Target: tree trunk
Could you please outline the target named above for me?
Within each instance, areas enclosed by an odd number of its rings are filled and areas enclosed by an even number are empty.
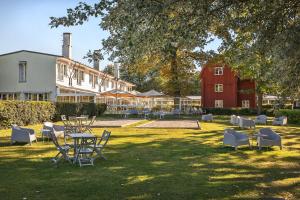
[[[257,111],[258,115],[260,115],[262,111],[262,108],[263,94],[260,92],[257,93],[258,99],[257,105],[258,109]]]
[[[172,48],[171,51],[171,83],[173,88],[174,101],[175,109],[179,109],[180,106],[179,105],[180,100],[179,99],[181,95],[181,92],[179,78],[178,66],[177,59],[177,48]]]

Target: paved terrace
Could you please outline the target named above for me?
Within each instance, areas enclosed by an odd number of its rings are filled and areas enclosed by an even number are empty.
[[[138,122],[142,120],[140,119],[119,119],[107,120],[103,119],[105,120],[99,120],[95,121],[92,127],[94,128],[109,127],[122,127],[130,125]]]
[[[174,128],[179,129],[177,128],[188,129],[199,129],[199,128],[198,124],[196,120],[156,120],[158,121],[153,121],[142,125],[136,126],[139,128]]]

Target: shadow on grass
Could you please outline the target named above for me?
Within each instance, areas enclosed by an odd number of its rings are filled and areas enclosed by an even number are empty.
[[[246,199],[282,197],[290,195],[294,198],[299,198],[299,181],[288,181],[300,175],[297,155],[283,158],[268,154],[261,158],[261,154],[245,148],[241,151],[234,151],[230,148],[220,147],[205,144],[205,140],[194,140],[189,137],[185,138],[158,139],[140,144],[132,142],[118,144],[110,144],[106,152],[107,160],[95,160],[95,167],[85,167],[81,168],[63,162],[59,168],[53,168],[48,159],[55,155],[54,147],[42,146],[42,152],[28,148],[26,155],[44,153],[44,157],[39,158],[33,157],[28,158],[23,156],[0,158],[0,168],[1,174],[0,185],[2,197],[9,199],[18,199],[26,197],[28,199],[51,199],[55,198],[70,199],[117,199]],[[275,165],[269,165],[270,162],[279,162],[290,161],[290,167]],[[25,149],[15,149],[16,153],[20,151]],[[207,137],[215,137],[214,133]],[[25,189],[19,185],[27,185]]]

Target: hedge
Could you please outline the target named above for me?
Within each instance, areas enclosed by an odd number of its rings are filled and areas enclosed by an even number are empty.
[[[240,108],[203,108],[207,113],[211,113],[217,115],[252,115],[257,115],[257,111],[256,109]],[[269,116],[273,116],[274,114],[274,110],[272,109],[263,109],[261,113],[261,114],[265,114]]]
[[[85,115],[93,116],[94,115],[99,116],[103,114],[106,109],[106,104],[84,103],[65,103],[57,102],[57,103],[37,101],[0,101],[0,128],[8,128],[12,124],[16,124],[21,126],[40,123],[47,121],[54,120],[60,120],[60,115],[74,116]]]
[[[295,110],[287,109],[279,109],[281,110],[277,110],[275,111],[275,115],[276,117],[283,116],[287,116],[288,120],[288,123],[295,124],[300,124],[300,109],[293,109]]]
[[[3,128],[8,127],[12,124],[17,124],[22,126],[25,125],[40,123],[42,122],[51,120],[54,115],[55,111],[55,106],[54,104],[50,102],[34,101],[0,101],[0,128]]]
[[[60,115],[73,116],[85,115],[94,116],[94,115],[98,116],[102,115],[105,111],[107,106],[105,105],[107,104],[93,103],[73,103],[57,102],[56,105],[56,110],[54,118],[54,120],[60,120]]]

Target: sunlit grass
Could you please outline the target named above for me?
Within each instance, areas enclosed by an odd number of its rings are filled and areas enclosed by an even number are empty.
[[[243,147],[236,151],[229,147],[222,147],[223,132],[225,128],[232,127],[228,122],[228,118],[221,117],[212,123],[201,123],[202,130],[184,129],[151,129],[135,128],[135,126],[148,122],[147,120],[122,128],[109,128],[112,132],[112,136],[106,151],[107,161],[97,160],[94,167],[85,167],[81,168],[64,163],[58,168],[53,167],[49,160],[57,153],[51,141],[34,143],[30,145],[10,145],[10,130],[0,130],[0,199],[140,199],[245,199],[268,198],[300,199],[300,127],[292,125],[285,127],[271,127],[282,135],[284,147],[282,151],[275,147],[259,151],[255,148]],[[28,126],[35,129],[39,138],[41,125]],[[103,128],[96,128],[93,133],[101,135]],[[244,133],[252,135],[253,131],[248,130]]]

